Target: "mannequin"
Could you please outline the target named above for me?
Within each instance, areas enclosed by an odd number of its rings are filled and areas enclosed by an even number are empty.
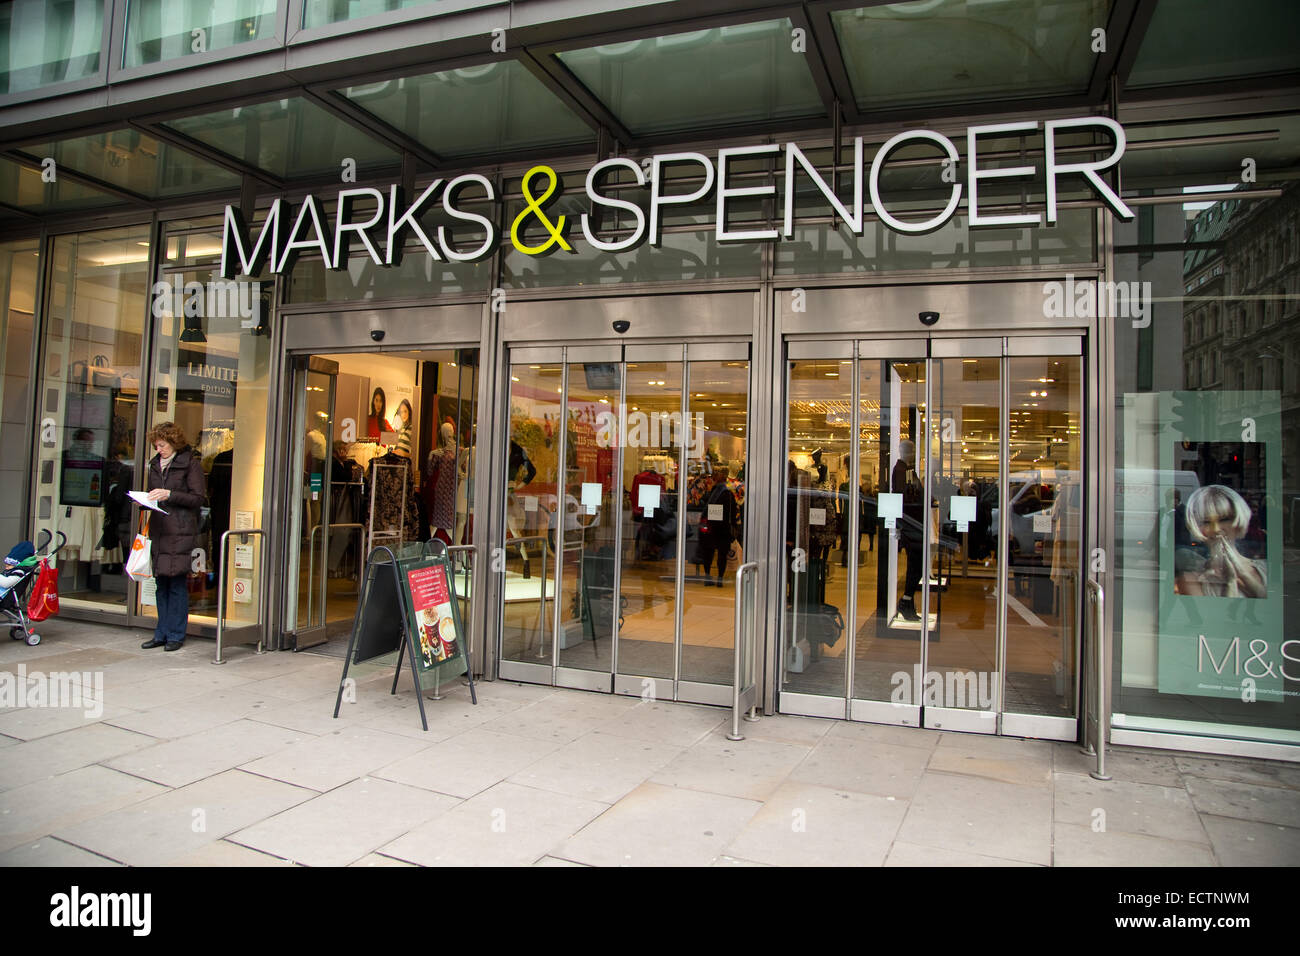
[[[443,423],[440,427],[440,446],[429,453],[427,472],[432,478],[425,484],[425,499],[428,509],[431,536],[436,536],[448,544],[453,543],[452,534],[456,518],[456,497],[458,481],[455,430],[451,423]]]

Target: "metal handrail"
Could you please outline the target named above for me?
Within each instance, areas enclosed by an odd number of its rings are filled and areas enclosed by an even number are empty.
[[[214,664],[224,664],[222,657],[222,641],[224,632],[225,610],[225,599],[228,581],[226,574],[227,542],[231,535],[239,535],[242,544],[247,542],[248,536],[253,535],[265,537],[265,531],[259,527],[251,529],[229,530],[222,534],[219,547],[219,566],[218,610]],[[263,653],[263,637],[259,636],[256,653]]]
[[[733,741],[739,741],[744,739],[739,727],[741,709],[742,651],[743,642],[742,633],[742,621],[745,610],[743,583],[745,574],[758,570],[758,562],[746,562],[737,569],[735,577],[736,587],[734,610],[733,638],[734,660],[732,718],[732,728],[727,738]],[[750,714],[746,716],[746,721],[757,721],[756,705],[750,707]]]
[[[1103,630],[1105,599],[1103,587],[1095,580],[1090,578],[1085,580],[1088,593],[1094,607],[1093,650],[1096,693],[1096,740],[1095,744],[1096,768],[1089,775],[1098,780],[1109,780],[1113,778],[1105,772],[1106,730],[1105,726],[1106,704],[1106,682],[1105,665],[1106,657],[1103,645]],[[1087,727],[1085,721],[1085,743]]]

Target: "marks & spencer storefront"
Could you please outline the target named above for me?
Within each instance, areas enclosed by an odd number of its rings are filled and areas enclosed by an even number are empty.
[[[199,54],[183,96],[162,44],[150,64],[114,68],[134,42],[105,28],[106,85],[154,105],[106,132],[77,121],[98,88],[88,77],[22,90],[17,69],[0,104],[16,131],[2,156],[5,446],[31,449],[5,484],[5,537],[64,532],[60,569],[65,616],[146,625],[151,596],[120,573],[135,514],[121,499],[148,461],[140,436],[159,421],[178,421],[203,459],[209,497],[191,579],[191,630],[211,635],[223,590],[228,640],[341,655],[352,623],[364,557],[378,544],[417,547],[436,538],[457,551],[477,663],[489,677],[713,704],[731,703],[738,603],[744,684],[767,711],[1067,740],[1101,717],[1114,742],[1292,758],[1297,740],[1296,558],[1300,550],[1300,365],[1295,57],[1258,27],[1240,42],[1191,30],[1199,15],[1165,2],[923,2],[881,5],[820,3],[652,25],[594,5],[584,26],[510,25],[502,50],[470,13],[318,24]],[[219,71],[247,71],[279,50],[307,63],[313,79],[292,89],[226,95]],[[464,35],[444,52],[402,50],[400,71],[379,49],[421,17]],[[260,527],[265,543],[218,560],[223,534]],[[953,66],[921,78],[903,59],[928,48]],[[375,47],[346,70],[325,53],[346,40]]]

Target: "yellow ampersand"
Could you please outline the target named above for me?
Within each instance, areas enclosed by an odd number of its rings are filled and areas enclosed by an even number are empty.
[[[511,241],[518,250],[529,255],[540,255],[557,243],[566,251],[573,251],[562,234],[567,216],[561,214],[553,224],[543,211],[542,207],[556,190],[559,178],[550,166],[540,165],[532,168],[524,175],[522,183],[522,191],[528,205],[513,221],[511,229]],[[549,233],[549,239],[535,246],[525,245],[520,234],[521,223],[530,215],[534,215]],[[548,179],[548,185],[545,192],[535,199],[530,188],[530,181],[535,174],[544,174]]]

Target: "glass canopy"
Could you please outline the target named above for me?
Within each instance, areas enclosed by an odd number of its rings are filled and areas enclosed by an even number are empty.
[[[339,92],[360,106],[441,156],[456,157],[529,148],[562,146],[592,141],[594,131],[516,60],[507,60],[459,69],[350,87]]]
[[[922,103],[946,104],[1087,91],[1097,57],[1092,50],[1092,30],[1106,27],[1112,0],[918,0],[912,2],[834,11],[832,21],[858,106],[863,110],[889,108]]]
[[[117,204],[123,202],[118,197],[74,182],[66,178],[57,179],[53,182],[45,182],[40,171],[0,156],[0,202],[33,214],[47,214]]]
[[[239,188],[240,177],[220,166],[170,146],[134,129],[124,129],[27,146],[21,151],[32,157],[54,159],[57,167],[70,169],[118,187],[152,199]]]
[[[557,57],[635,136],[825,115],[825,106],[815,85],[805,52],[798,51],[790,19],[743,24],[562,52]]]
[[[1236,0],[1228,5],[1219,0],[1180,0],[1176,3],[1164,2],[1157,4],[1126,85],[1130,88],[1300,71],[1300,5],[1293,0]]]
[[[284,179],[297,179],[339,171],[346,158],[354,160],[358,169],[398,165],[397,153],[321,107],[303,97],[291,97],[198,115],[168,120],[164,125],[234,158]]]

